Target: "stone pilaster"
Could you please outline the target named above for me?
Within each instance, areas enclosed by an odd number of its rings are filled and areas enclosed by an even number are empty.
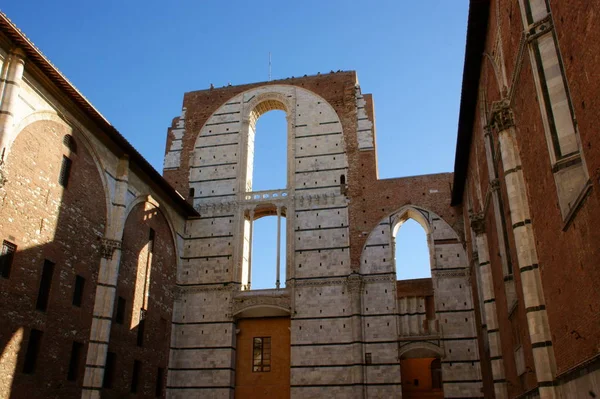
[[[115,195],[105,236],[102,242],[102,257],[99,272],[88,348],[82,392],[82,399],[96,399],[100,397],[103,381],[111,329],[121,255],[121,241],[125,221],[126,199],[127,192],[129,163],[128,158],[124,158],[118,161]]]
[[[6,158],[10,142],[14,139],[14,116],[16,109],[16,104],[20,89],[25,65],[25,55],[19,48],[12,50],[7,59],[6,66],[0,79],[0,93],[3,93],[0,99],[0,166]]]
[[[508,101],[501,101],[493,105],[491,127],[499,137],[501,155],[513,233],[516,245],[518,265],[520,272],[529,333],[532,346],[540,396],[542,398],[557,398],[558,394],[554,382],[556,374],[556,365],[540,275],[537,254],[531,221],[529,205],[516,136],[515,121]]]
[[[356,273],[352,273],[347,279],[346,284],[346,288],[350,297],[351,302],[352,320],[352,334],[354,358],[356,364],[363,364],[359,367],[353,367],[353,373],[352,380],[354,384],[364,384],[366,370],[365,367],[364,350],[362,342],[363,340],[363,329],[361,313],[362,305],[362,297],[363,285],[362,277]],[[364,389],[362,395],[358,397],[365,397]]]
[[[487,327],[487,331],[489,346],[495,397],[497,399],[503,399],[508,397],[504,363],[502,355],[498,321],[493,282],[485,223],[484,214],[474,214],[470,216],[471,227],[475,234],[478,263],[476,269],[481,285],[479,288],[482,294],[485,323]]]

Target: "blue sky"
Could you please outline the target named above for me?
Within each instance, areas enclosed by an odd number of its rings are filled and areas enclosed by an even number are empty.
[[[45,1],[21,0],[4,3],[1,8],[62,72],[129,141],[160,171],[162,167],[167,126],[180,112],[184,92],[207,88],[212,83],[216,86],[264,81],[268,79],[268,52],[272,53],[272,79],[341,69],[357,71],[363,93],[373,93],[375,103],[379,173],[384,178],[452,171],[454,159],[467,18],[467,1],[438,0],[411,2],[405,0],[364,2],[344,0],[288,2],[206,1]],[[266,114],[263,130],[268,133],[278,125],[277,117]],[[407,247],[427,261],[428,255],[414,249],[416,244]],[[411,227],[407,225],[400,230],[410,243],[414,235],[403,232]]]

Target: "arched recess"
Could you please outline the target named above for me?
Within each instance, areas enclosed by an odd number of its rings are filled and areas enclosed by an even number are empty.
[[[28,126],[36,122],[43,121],[49,121],[54,122],[63,126],[67,129],[71,130],[71,135],[75,138],[77,145],[84,146],[94,163],[99,175],[104,194],[103,196],[104,200],[105,220],[111,221],[111,198],[112,193],[105,174],[105,170],[100,157],[84,132],[70,124],[54,112],[48,111],[36,111],[21,119],[15,126],[14,131],[17,132],[14,139],[8,146],[8,155],[12,149],[13,145],[17,140],[22,131]],[[102,233],[106,233],[108,226],[105,226],[105,231]]]
[[[445,356],[444,351],[441,347],[432,343],[426,342],[414,342],[402,346],[399,350],[398,358],[436,358],[434,357],[442,358]]]
[[[161,205],[155,198],[148,194],[143,195],[139,195],[134,199],[127,204],[125,211],[123,215],[122,226],[124,226],[127,219],[132,210],[139,204],[147,202],[156,208],[162,215],[167,223],[169,227],[171,238],[174,244],[177,264],[179,267],[179,263],[181,254],[181,249],[178,244],[179,242],[177,235],[173,218],[169,209]]]
[[[157,367],[166,368],[168,360],[170,332],[174,301],[172,290],[175,285],[177,272],[176,259],[176,247],[170,225],[163,211],[153,199],[143,201],[138,199],[135,204],[130,204],[124,225],[119,269],[118,273],[115,302],[116,306],[114,321],[111,326],[110,351],[115,353],[117,357],[127,364],[133,364],[135,359],[144,358],[147,363]],[[113,389],[120,394],[126,394],[129,388],[128,384],[120,385],[116,382]],[[124,381],[131,381],[131,369],[123,369]]]

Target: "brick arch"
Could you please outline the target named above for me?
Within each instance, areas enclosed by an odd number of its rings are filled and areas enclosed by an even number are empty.
[[[89,140],[86,134],[66,121],[57,114],[50,111],[37,111],[29,114],[17,123],[14,130],[16,133],[14,140],[9,145],[7,150],[9,155],[14,143],[18,138],[22,131],[28,126],[36,122],[44,121],[48,121],[63,125],[66,129],[70,129],[71,133],[65,133],[72,136],[78,147],[84,146],[86,150],[93,160],[99,175],[104,194],[105,204],[105,214],[106,220],[111,220],[111,210],[110,189],[106,177],[103,164],[100,157],[92,143]]]

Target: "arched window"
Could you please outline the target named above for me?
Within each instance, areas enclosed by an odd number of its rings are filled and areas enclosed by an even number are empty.
[[[287,127],[286,112],[278,110],[273,110],[267,112],[259,117],[254,128],[250,128],[249,141],[254,141],[249,143],[249,168],[253,167],[249,174],[252,177],[251,182],[251,191],[282,189],[287,187]]]
[[[398,280],[403,280],[423,278],[430,278],[431,274],[430,255],[426,232],[420,224],[414,220],[409,218],[400,225],[395,235],[395,252],[396,274]]]

